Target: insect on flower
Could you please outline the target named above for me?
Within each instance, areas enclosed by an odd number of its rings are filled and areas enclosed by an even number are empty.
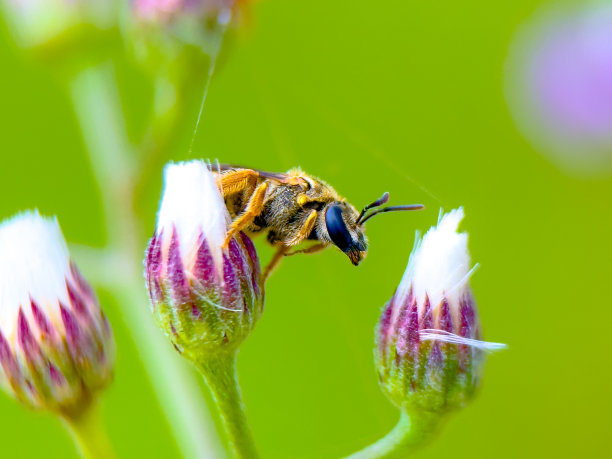
[[[195,161],[168,164],[164,170],[164,188],[155,235],[150,241],[145,262],[145,272],[154,314],[161,327],[180,353],[196,363],[210,355],[236,349],[248,335],[263,312],[264,292],[257,253],[252,243],[244,233],[239,233],[230,239],[227,249],[222,247],[228,230],[230,218],[213,176],[203,161]]]
[[[265,269],[264,278],[268,276],[283,257],[300,253],[315,253],[333,244],[348,256],[356,267],[367,254],[368,245],[364,230],[365,222],[381,212],[416,210],[424,208],[421,204],[382,207],[389,199],[389,193],[385,192],[380,198],[359,211],[325,182],[298,169],[293,169],[285,173],[274,173],[222,164],[211,166],[233,221],[225,240],[226,245],[240,231],[255,234],[267,231],[267,241],[278,249],[276,253]],[[307,248],[290,252],[291,248],[307,240],[318,242]],[[369,213],[372,208],[379,208]]]

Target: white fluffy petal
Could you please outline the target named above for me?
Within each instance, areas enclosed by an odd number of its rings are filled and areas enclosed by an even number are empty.
[[[199,160],[194,161],[168,164],[164,171],[164,189],[158,217],[157,234],[163,232],[165,236],[169,236],[174,228],[178,235],[180,252],[183,257],[188,256],[194,248],[200,234],[203,233],[216,260],[220,260],[221,254],[221,247],[225,238],[230,220],[224,201],[218,188],[213,175],[203,161]]]
[[[430,229],[421,240],[417,240],[406,270],[398,291],[399,297],[403,300],[406,296],[411,286],[419,304],[423,303],[426,294],[433,308],[437,307],[445,296],[451,304],[458,304],[458,301],[469,278],[470,270],[470,258],[467,246],[467,233],[457,231],[459,224],[465,215],[461,207],[448,213],[441,218],[437,226]]]
[[[424,341],[436,341],[448,343],[464,345],[491,352],[492,351],[507,349],[507,345],[503,343],[490,342],[466,338],[446,331],[435,329],[423,329],[419,331],[419,338]]]
[[[35,211],[21,214],[0,224],[0,328],[7,338],[11,339],[17,324],[17,316],[20,306],[28,317],[31,317],[30,298],[39,304],[52,320],[59,320],[59,311],[58,300],[69,305],[69,300],[65,280],[71,279],[69,254],[59,224],[55,218],[44,218]]]

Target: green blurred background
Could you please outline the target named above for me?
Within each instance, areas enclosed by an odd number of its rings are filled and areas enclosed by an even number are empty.
[[[609,457],[612,368],[606,327],[612,320],[609,293],[612,254],[612,178],[572,178],[540,155],[519,135],[509,115],[503,95],[503,66],[514,31],[541,3],[533,0],[444,2],[325,0],[293,1],[265,0],[254,5],[253,20],[224,50],[190,156],[187,139],[172,158],[203,157],[279,172],[297,166],[328,181],[359,208],[389,190],[393,204],[423,202],[428,208],[420,213],[387,215],[369,223],[370,255],[358,269],[333,249],[315,256],[287,259],[267,284],[266,313],[239,354],[239,373],[248,413],[263,458],[332,458],[348,454],[379,438],[394,426],[399,414],[379,390],[372,357],[373,332],[380,310],[400,280],[417,230],[425,230],[436,222],[439,210],[465,206],[472,258],[482,265],[471,281],[480,309],[485,339],[509,343],[509,350],[490,356],[481,393],[468,408],[451,416],[437,439],[417,457]],[[3,26],[0,38],[0,216],[4,218],[24,208],[38,207],[44,214],[57,214],[69,242],[101,246],[105,238],[100,199],[66,89],[48,68],[21,55]],[[116,381],[102,399],[105,418],[120,457],[177,457],[178,449],[146,377],[120,309],[141,306],[114,304],[110,294],[99,292],[114,328],[119,348]],[[74,448],[59,422],[49,415],[29,412],[4,395],[0,397],[1,457],[74,457]],[[142,216],[148,232],[152,233],[161,185],[161,162],[143,203]],[[139,125],[139,103],[147,105],[147,91],[139,89],[138,76],[127,65],[121,81],[133,94],[130,124]],[[260,255],[265,263],[271,252],[259,239]]]

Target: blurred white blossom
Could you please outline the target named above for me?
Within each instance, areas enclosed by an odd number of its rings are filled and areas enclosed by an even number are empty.
[[[96,295],[71,260],[57,220],[42,217],[36,212],[28,212],[0,223],[0,325],[0,383],[7,392],[25,404],[34,408],[68,412],[79,411],[89,404],[93,396],[111,382],[114,369],[115,344],[109,323],[98,302]]]
[[[61,38],[66,34],[71,34],[82,25],[91,26],[98,29],[105,29],[110,27],[115,23],[116,0],[0,0],[1,5],[12,32],[19,44],[25,47],[37,47]]]

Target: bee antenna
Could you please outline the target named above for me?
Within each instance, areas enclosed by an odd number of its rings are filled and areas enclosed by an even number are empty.
[[[388,192],[384,192],[382,196],[375,201],[368,205],[364,207],[359,216],[357,220],[357,224],[360,224],[361,220],[365,215],[368,210],[374,207],[378,207],[388,202],[390,196]]]
[[[412,204],[414,205],[409,205],[391,206],[375,210],[365,217],[365,218],[358,220],[358,225],[362,225],[368,220],[377,215],[381,213],[396,211],[407,211],[420,210],[424,208],[424,205],[420,204]]]

